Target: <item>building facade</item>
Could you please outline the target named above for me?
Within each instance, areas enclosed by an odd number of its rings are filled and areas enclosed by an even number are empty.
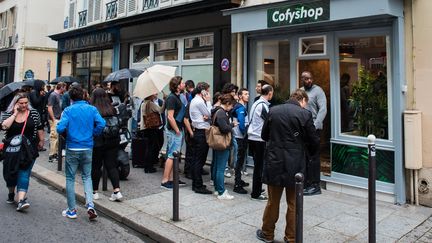
[[[112,1],[90,0],[66,0],[64,23],[64,31],[50,37],[58,42],[59,55],[58,70],[58,75],[70,74],[79,77],[86,87],[90,88],[103,80],[110,72],[123,68],[133,68],[142,70],[155,64],[162,64],[178,67],[177,74],[197,82],[202,81],[210,82],[211,87],[220,87],[231,79],[229,69],[220,69],[222,60],[229,63],[231,56],[231,41],[230,18],[222,14],[221,10],[238,6],[238,1],[224,0],[209,0],[205,1],[195,0],[116,0]],[[124,84],[132,91],[135,83]]]
[[[324,124],[321,140],[321,177],[327,189],[356,195],[367,196],[368,177],[367,136],[373,133],[377,138],[377,190],[379,199],[405,204],[407,191],[404,164],[403,115],[406,108],[407,86],[405,72],[405,35],[404,2],[400,0],[367,0],[363,1],[347,0],[341,1],[335,0],[261,1],[245,1],[241,7],[224,11],[224,14],[231,17],[231,31],[241,43],[237,48],[236,70],[242,70],[240,75],[243,86],[249,87],[252,97],[255,93],[254,87],[257,81],[263,79],[275,87],[275,104],[284,102],[292,91],[302,86],[299,76],[304,71],[310,71],[313,75],[316,84],[322,87],[326,94],[328,111]]]
[[[62,25],[64,2],[56,0],[4,0],[0,2],[0,82],[8,83],[23,80],[26,73],[29,78],[33,73],[33,77],[38,79],[47,80],[55,73],[55,64],[57,61],[57,48],[56,43],[47,37],[49,33],[54,33],[62,30]],[[42,14],[48,10],[47,5],[51,14]]]

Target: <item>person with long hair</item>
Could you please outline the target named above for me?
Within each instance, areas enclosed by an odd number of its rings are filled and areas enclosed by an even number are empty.
[[[115,201],[121,201],[123,197],[120,191],[119,178],[119,174],[117,157],[120,139],[120,134],[103,132],[105,133],[95,137],[95,141],[93,149],[92,171],[93,191],[93,196],[95,200],[99,199],[98,190],[100,179],[102,175],[102,171],[101,170],[102,166],[106,169],[113,188],[113,192],[108,200]],[[108,94],[101,88],[97,88],[92,91],[91,104],[96,107],[102,117],[105,119],[107,126],[105,130],[109,129],[107,125],[111,124],[115,126],[116,119],[119,130],[120,126],[117,116],[116,115],[116,111],[112,104]]]
[[[39,113],[30,106],[27,94],[23,93],[18,93],[13,99],[6,111],[2,117],[1,128],[6,131],[5,136],[6,141],[11,138],[22,133],[30,141],[34,156],[38,156],[37,150],[43,148],[44,142],[44,133]],[[29,186],[29,182],[32,168],[34,164],[35,160],[25,169],[20,168],[16,175],[7,176],[15,179],[7,179],[6,183],[9,191],[8,198],[6,202],[11,204],[15,202],[15,187],[18,195],[18,202],[17,211],[22,211],[30,207],[30,204],[27,200],[27,194]],[[5,169],[6,158],[3,167]]]
[[[230,151],[230,147],[223,150],[213,150],[214,156],[214,160],[211,162],[214,163],[214,168],[212,172],[213,173],[214,183],[215,190],[218,194],[217,198],[221,200],[232,200],[235,196],[230,195],[225,188],[224,183],[224,173],[229,157]],[[221,97],[221,105],[215,108],[212,112],[212,120],[214,121],[213,125],[218,127],[222,134],[227,134],[231,133],[233,128],[239,124],[236,122],[231,122],[228,112],[230,112],[236,102],[234,98],[231,94],[226,94]]]

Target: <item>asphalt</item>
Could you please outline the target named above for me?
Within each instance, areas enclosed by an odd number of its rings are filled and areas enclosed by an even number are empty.
[[[241,195],[232,192],[234,182],[233,178],[226,178],[226,187],[236,199],[229,201],[222,201],[211,195],[204,195],[196,194],[191,190],[190,181],[185,178],[180,178],[189,184],[185,187],[180,188],[180,221],[176,222],[172,220],[173,192],[160,188],[160,182],[162,175],[162,169],[158,168],[158,172],[153,174],[145,174],[142,169],[132,168],[127,181],[121,181],[120,186],[125,199],[121,202],[112,202],[108,200],[110,194],[111,186],[108,181],[108,191],[100,193],[101,199],[95,201],[96,209],[115,220],[159,242],[259,242],[255,237],[255,231],[261,226],[263,213],[266,203],[251,200],[249,194]],[[324,190],[321,195],[304,198],[304,242],[368,242],[368,204],[367,199]],[[386,202],[377,201],[377,242],[431,242],[432,236],[432,209],[423,206],[403,205],[396,205]],[[42,152],[33,169],[32,175],[46,182],[64,193],[65,187],[64,171],[57,171],[57,163],[48,163],[48,152]],[[283,242],[283,236],[285,221],[286,202],[281,202],[280,214],[275,233],[275,242]],[[81,179],[77,174],[76,187],[77,200],[84,201]],[[212,189],[208,182],[210,177],[205,176],[204,181],[208,188]],[[251,182],[252,174],[243,178],[246,182]]]

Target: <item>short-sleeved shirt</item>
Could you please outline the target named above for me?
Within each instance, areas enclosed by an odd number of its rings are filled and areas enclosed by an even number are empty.
[[[166,102],[166,110],[174,110],[174,116],[177,125],[180,130],[183,128],[183,120],[186,108],[180,99],[179,95],[177,95],[173,93],[172,93],[167,97]],[[173,130],[173,129],[168,121],[167,122],[167,127],[169,130]]]
[[[62,111],[61,106],[61,95],[56,92],[52,92],[49,97],[48,100],[48,106],[52,106],[53,111],[55,119],[60,119]]]

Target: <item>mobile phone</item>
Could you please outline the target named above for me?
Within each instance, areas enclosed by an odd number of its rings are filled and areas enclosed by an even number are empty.
[[[208,92],[204,90],[202,90],[201,93],[202,96],[207,96],[208,94]]]

